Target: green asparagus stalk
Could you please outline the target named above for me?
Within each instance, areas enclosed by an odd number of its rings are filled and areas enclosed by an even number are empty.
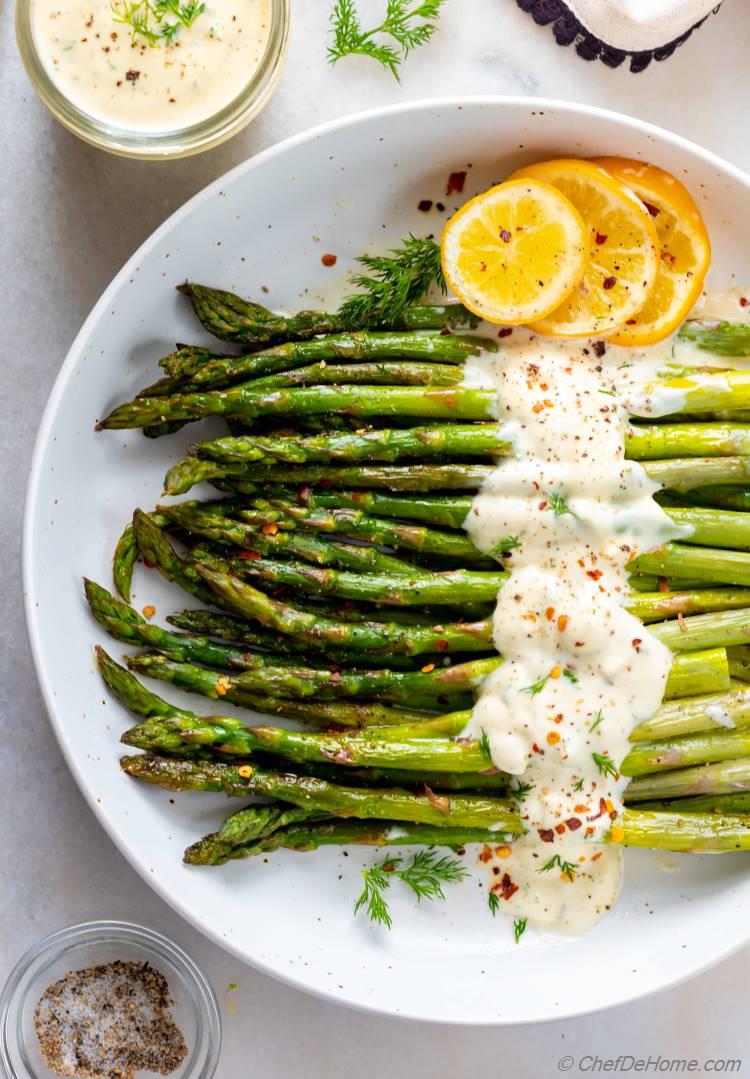
[[[723,456],[741,456],[750,453],[750,425],[746,423],[716,422],[663,424],[631,425],[626,432],[626,458],[641,461],[696,457]]]
[[[374,429],[360,433],[346,432],[304,437],[244,436],[219,438],[196,445],[197,455],[223,463],[240,463],[264,459],[295,464],[341,462],[345,463],[381,461],[392,463],[411,457],[481,456],[490,457],[508,452],[508,443],[500,437],[498,424],[445,424],[400,429],[396,428]]]
[[[236,342],[255,348],[262,348],[275,342],[303,340],[322,334],[338,333],[350,330],[349,320],[334,312],[303,311],[291,316],[278,315],[258,304],[248,302],[231,293],[193,283],[186,283],[178,289],[190,299],[195,313],[205,329],[221,340]],[[454,304],[440,306],[416,304],[405,308],[398,318],[378,328],[396,330],[438,330],[448,327],[476,326],[478,320],[462,306]]]
[[[717,692],[728,691],[730,684],[727,651],[721,647],[698,652],[677,653],[674,658],[664,692],[664,700],[670,700]]]
[[[260,531],[241,521],[232,520],[220,514],[185,503],[172,507],[164,507],[163,518],[192,534],[201,536],[222,544],[235,544],[258,554],[277,556],[292,555],[316,565],[327,566],[331,565],[366,573],[386,573],[410,576],[424,574],[427,570],[414,564],[381,552],[375,548],[319,539],[293,531],[282,531],[275,523],[265,526]]]
[[[735,794],[730,794],[698,796],[651,803],[638,803],[638,810],[673,811],[683,814],[704,813],[716,813],[722,815],[750,815],[750,792],[742,792]]]
[[[652,573],[669,578],[687,578],[704,581],[709,584],[721,583],[742,586],[750,586],[750,552],[692,546],[676,543],[671,543],[640,556],[631,563],[631,569],[637,573]]]
[[[678,699],[663,704],[653,717],[637,725],[630,734],[630,740],[637,743],[679,737],[684,735],[750,725],[750,690],[739,687],[726,693],[697,696],[684,700]]]
[[[412,707],[430,709],[443,704],[446,710],[472,707],[471,691],[477,687],[483,678],[502,662],[497,656],[424,672],[393,671],[386,669],[329,671],[315,668],[297,667],[273,667],[269,665],[235,674],[223,674],[186,663],[175,662],[162,655],[148,653],[128,658],[128,664],[131,669],[214,699],[222,698],[241,705],[245,703],[247,694],[299,698],[314,697],[325,700],[352,697],[404,703]]]
[[[676,507],[664,506],[665,511],[676,524],[691,531],[681,539],[685,543],[750,551],[750,513],[735,512],[716,508]]]
[[[745,790],[750,791],[750,757],[737,760],[726,761],[680,769],[636,778],[626,787],[625,800],[629,803],[702,795],[733,794]]]
[[[279,799],[307,809],[347,817],[401,821],[444,827],[491,828],[497,836],[521,834],[524,830],[517,807],[513,802],[485,794],[452,794],[436,798],[432,792],[421,794],[396,788],[371,790],[334,784],[320,779],[273,772],[252,766],[194,762],[140,754],[121,758],[121,768],[129,775],[171,791],[209,791],[244,797],[252,794]]]
[[[200,571],[203,579],[227,607],[274,630],[316,643],[321,642],[372,655],[393,653],[413,656],[433,652],[478,652],[495,649],[492,643],[492,625],[490,620],[467,623],[445,623],[427,627],[375,622],[345,623],[309,613],[272,598],[233,576],[202,567]]]
[[[698,614],[678,622],[674,621],[652,624],[649,631],[673,651],[685,652],[694,650],[744,644],[750,641],[750,607],[739,610]]]
[[[681,501],[696,505],[700,505],[744,512],[750,512],[750,488],[730,485],[717,485],[696,488],[682,495]]]
[[[387,736],[374,729],[361,732],[321,733],[300,732],[269,726],[249,727],[229,717],[213,717],[203,720],[173,717],[145,721],[127,732],[121,739],[126,745],[158,753],[178,754],[184,745],[211,749],[225,756],[247,757],[260,752],[274,755],[293,762],[334,763],[340,767],[397,768],[418,772],[477,773],[495,769],[479,742],[422,735],[396,734],[399,728],[386,728]]]
[[[489,828],[472,828],[440,827],[391,822],[373,822],[338,819],[318,821],[308,819],[279,826],[260,835],[255,834],[259,827],[255,817],[256,807],[251,807],[229,817],[219,831],[209,835],[187,848],[184,857],[186,863],[196,865],[221,865],[232,859],[249,857],[281,849],[311,851],[325,845],[347,846],[360,845],[380,847],[417,845],[422,846],[448,846],[459,849],[470,844],[497,842],[497,832]],[[282,811],[280,806],[275,812],[280,816]]]
[[[264,351],[236,357],[216,358],[202,364],[188,377],[183,377],[176,392],[198,392],[205,389],[219,389],[235,383],[262,380],[268,384],[269,379],[286,376],[302,368],[326,374],[326,364],[335,371],[356,366],[375,372],[384,361],[408,361],[408,366],[421,364],[460,366],[470,356],[478,355],[487,346],[493,351],[497,343],[483,338],[439,334],[393,333],[375,333],[360,331],[332,336],[319,337],[306,341],[288,342]],[[345,376],[335,380],[347,381]]]
[[[621,827],[624,832],[623,845],[630,847],[643,847],[668,850],[677,852],[710,853],[750,850],[750,830],[746,818],[738,816],[722,816],[711,814],[683,814],[626,809]]]
[[[689,591],[643,592],[631,594],[626,603],[627,610],[645,623],[676,618],[678,614],[686,615],[701,614],[710,612],[750,608],[750,590],[729,588],[706,588]]]
[[[643,385],[628,399],[628,408],[632,415],[647,418],[662,415],[699,414],[706,413],[711,414],[726,410],[747,410],[750,406],[750,371],[720,370],[715,376],[702,374],[694,378],[686,377],[661,380]]]
[[[750,355],[750,324],[742,322],[703,320],[689,320],[683,323],[678,333],[678,340],[689,341],[702,350],[719,356],[742,357]]]
[[[259,696],[248,698],[247,705],[262,714],[280,715],[299,720],[308,724],[329,728],[333,726],[355,727],[398,725],[408,729],[436,718],[432,714],[406,708],[395,708],[375,702],[296,700]],[[150,692],[130,672],[113,661],[101,647],[96,647],[98,665],[105,682],[125,708],[145,718],[185,718],[189,720],[200,720],[194,712],[179,708]]]
[[[750,682],[750,649],[745,645],[736,645],[727,649],[728,663],[731,677],[742,682]]]
[[[620,765],[621,774],[631,777],[667,770],[736,759],[750,756],[750,732],[745,727],[734,730],[721,730],[692,734],[669,740],[634,745]]]
[[[301,527],[314,531],[337,534],[370,542],[458,560],[471,563],[486,560],[486,556],[481,553],[466,534],[432,529],[422,525],[404,523],[370,516],[361,510],[346,508],[314,511],[293,502],[274,500],[273,507]],[[260,510],[242,511],[237,514],[244,520]]]

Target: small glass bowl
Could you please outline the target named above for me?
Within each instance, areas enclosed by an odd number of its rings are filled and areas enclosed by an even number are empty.
[[[242,129],[263,109],[273,92],[280,77],[287,50],[290,19],[290,0],[270,0],[271,16],[269,36],[264,54],[251,79],[237,97],[222,109],[199,123],[165,133],[136,131],[112,125],[91,116],[70,101],[53,82],[42,63],[34,39],[31,23],[31,0],[16,0],[16,34],[19,51],[27,73],[38,96],[60,123],[85,141],[118,155],[143,159],[179,158],[200,152],[220,144]]]
[[[208,981],[191,957],[169,939],[152,930],[124,922],[95,921],[74,926],[59,931],[35,944],[22,958],[11,973],[0,997],[0,1063],[9,1079],[55,1079],[56,1075],[43,1062],[34,1023],[36,1005],[45,990],[67,972],[117,960],[147,962],[167,979],[174,1005],[170,1012],[187,1041],[188,1053],[181,1067],[171,1075],[171,1079],[210,1079],[216,1074],[221,1046],[221,1021],[215,996]]]

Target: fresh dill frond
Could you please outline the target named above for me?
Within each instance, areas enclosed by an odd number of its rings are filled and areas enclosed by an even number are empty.
[[[618,768],[612,759],[605,754],[600,754],[592,751],[592,758],[597,768],[601,775],[612,778],[617,778],[619,774]]]
[[[566,500],[562,495],[552,493],[544,495],[548,504],[547,509],[554,513],[555,516],[560,516],[565,514],[569,514],[573,515],[571,510]]]
[[[520,784],[516,787],[509,787],[508,792],[512,797],[519,801],[523,801],[531,791],[535,789],[535,784]]]
[[[575,684],[578,682],[578,678],[574,671],[569,667],[564,668],[562,673],[565,678],[572,683]]]
[[[365,907],[371,921],[383,925],[390,930],[392,926],[392,920],[387,903],[382,893],[390,887],[392,875],[402,859],[386,859],[380,863],[362,871],[364,887],[354,906],[354,913]]]
[[[438,857],[433,847],[415,854],[411,864],[405,869],[398,868],[394,872],[414,893],[418,899],[444,899],[443,884],[458,882],[466,878],[467,870],[459,859],[449,856]]]
[[[479,740],[481,748],[490,761],[492,761],[492,757],[489,739],[486,731],[482,728]]]
[[[578,869],[575,864],[561,859],[559,855],[555,855],[536,872],[540,873],[549,871],[555,868],[559,868],[562,876],[566,877],[570,882],[574,881]]]
[[[580,792],[584,787],[584,780],[582,776],[573,786],[572,790],[575,792]]]
[[[413,0],[387,0],[385,18],[380,24],[369,30],[364,29],[354,0],[336,0],[330,16],[332,40],[327,50],[328,62],[334,64],[347,55],[363,55],[376,60],[400,82],[399,66],[412,50],[427,43],[435,33],[442,6],[446,0],[424,0],[413,5]]]
[[[519,918],[514,920],[513,927],[513,932],[515,943],[518,944],[527,927],[528,918]]]
[[[461,881],[468,873],[461,860],[446,855],[439,858],[433,847],[416,853],[410,864],[404,868],[402,857],[387,858],[382,862],[363,870],[364,887],[354,906],[354,914],[365,908],[370,920],[389,929],[392,925],[391,915],[383,893],[389,888],[393,879],[399,879],[412,890],[418,901],[422,899],[445,899],[442,885]]]
[[[190,27],[205,10],[205,3],[192,0],[184,4],[177,0],[120,0],[114,0],[111,9],[114,21],[130,26],[131,32],[131,41],[134,45],[139,37],[146,40],[151,47],[162,43],[171,43],[174,39],[181,27]],[[174,16],[177,21],[169,21],[166,16]]]
[[[520,537],[514,536],[507,536],[498,541],[488,552],[490,556],[497,558],[507,554],[521,545]]]
[[[548,674],[543,676],[534,683],[526,687],[522,688],[521,692],[534,696],[542,692],[550,677],[550,675]]]
[[[500,902],[497,893],[490,891],[488,897],[488,906],[493,917],[495,917],[499,908]]]
[[[616,397],[617,395],[614,391],[602,389],[597,390],[600,394],[607,395],[612,397]]]
[[[370,273],[356,274],[352,280],[353,285],[362,291],[346,298],[339,309],[338,315],[347,324],[357,328],[382,324],[392,324],[409,305],[419,303],[434,283],[445,294],[447,287],[442,270],[439,245],[432,239],[414,237],[411,233],[400,247],[383,256],[361,256],[357,261]]]
[[[603,721],[604,717],[602,710],[600,709],[597,713],[594,720],[591,725],[589,729],[589,733],[593,733]]]

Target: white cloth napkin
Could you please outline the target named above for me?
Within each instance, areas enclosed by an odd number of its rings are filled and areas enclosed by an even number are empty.
[[[656,50],[679,37],[710,13],[718,4],[719,0],[566,0],[566,5],[590,33],[611,47],[629,52],[636,52]]]

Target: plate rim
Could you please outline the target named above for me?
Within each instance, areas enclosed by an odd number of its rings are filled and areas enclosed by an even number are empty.
[[[689,971],[676,974],[655,988],[626,991],[617,999],[593,1008],[570,1006],[548,1017],[523,1019],[499,1017],[477,1020],[462,1018],[433,1018],[426,1014],[392,1010],[383,1005],[348,999],[323,986],[309,984],[300,977],[277,968],[258,956],[251,958],[192,914],[184,902],[149,871],[145,861],[135,854],[110,817],[100,806],[78,763],[59,716],[54,691],[43,649],[37,611],[31,595],[32,551],[42,463],[54,430],[52,425],[87,339],[114,295],[141,260],[197,206],[211,198],[236,179],[295,148],[327,134],[393,115],[443,109],[459,110],[466,106],[526,108],[529,113],[543,111],[594,118],[635,130],[690,153],[747,188],[750,194],[750,175],[721,156],[668,129],[615,110],[569,100],[520,95],[461,94],[419,98],[359,111],[308,127],[264,148],[213,180],[173,211],[136,249],[104,289],[71,344],[58,371],[43,410],[31,456],[23,510],[21,562],[24,619],[34,670],[49,721],[67,766],[94,817],[132,869],[173,910],[192,927],[238,960],[286,985],[324,1001],[363,1012],[401,1020],[473,1028],[527,1026],[573,1019],[644,999],[688,981],[735,954],[750,941],[750,931]]]

